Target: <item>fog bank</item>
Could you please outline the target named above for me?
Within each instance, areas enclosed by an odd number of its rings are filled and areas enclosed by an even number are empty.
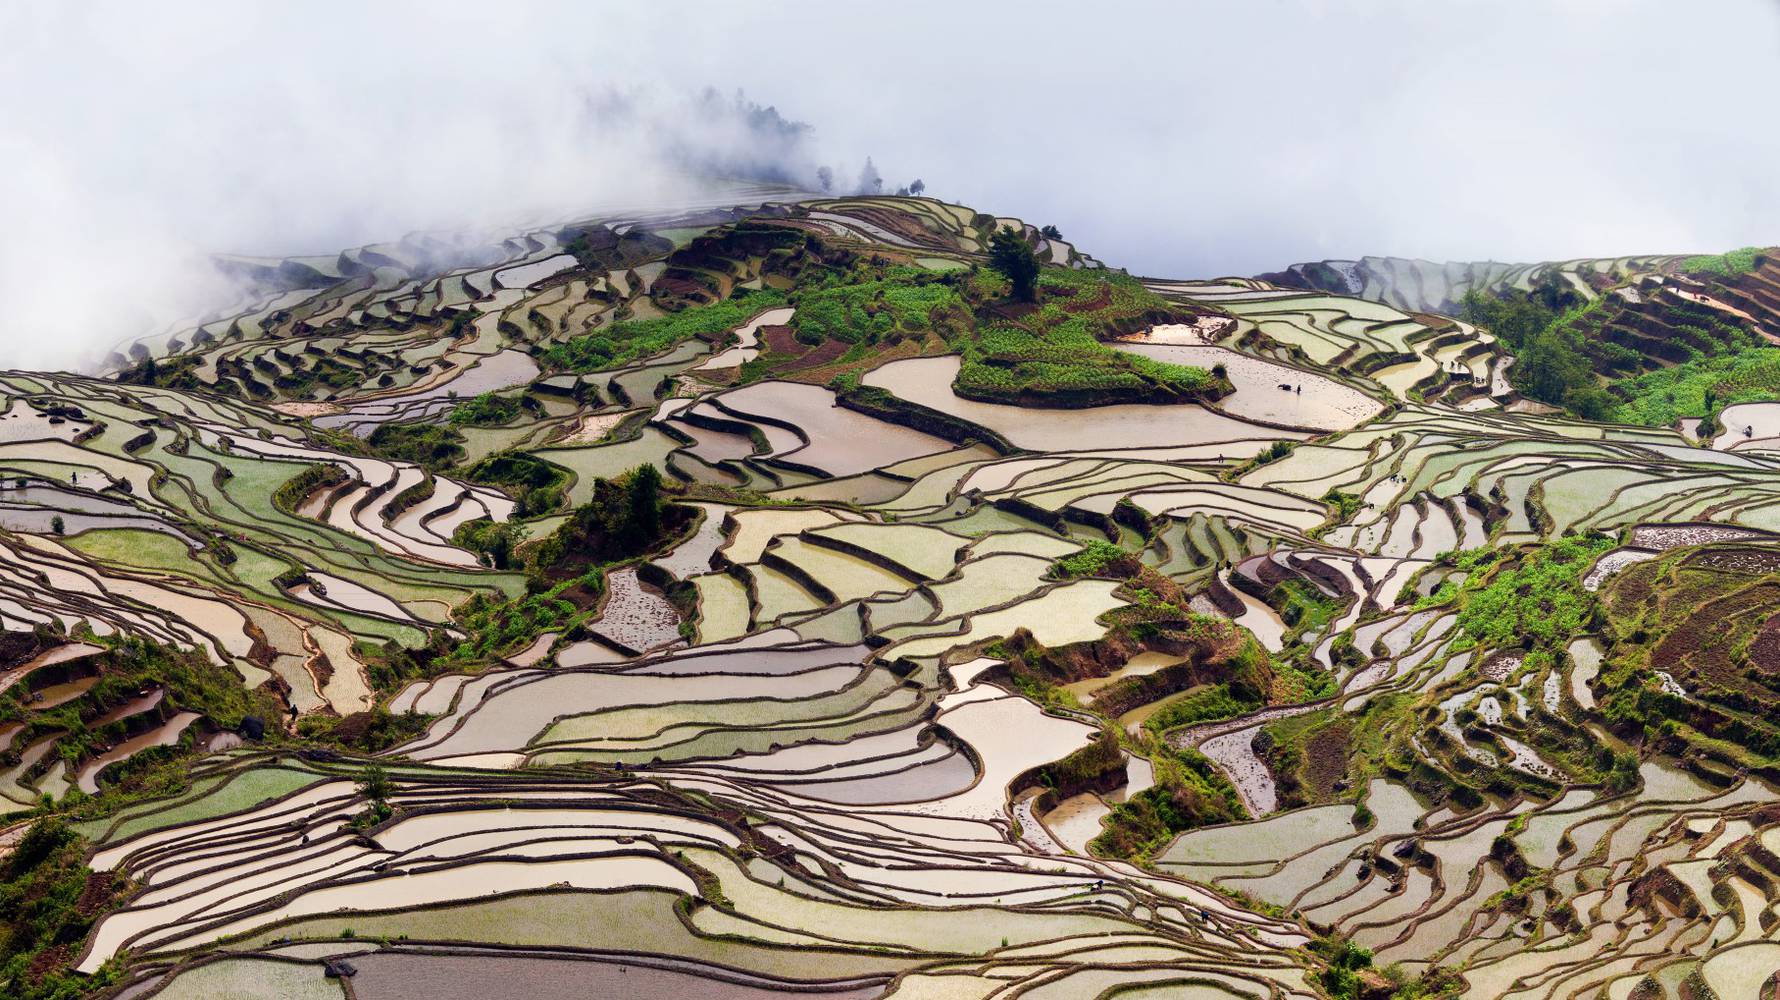
[[[869,154],[892,187],[921,176],[932,195],[1057,226],[1088,253],[1141,273],[1186,276],[1257,273],[1304,259],[1384,254],[1450,259],[1526,260],[1780,243],[1780,141],[1761,109],[1766,72],[1780,59],[1780,6],[1760,0],[1687,7],[1653,1],[1371,3],[941,4],[920,1],[868,8],[827,3],[630,5],[417,3],[266,5],[11,4],[0,15],[8,57],[0,62],[0,365],[63,365],[215,296],[202,253],[318,253],[420,230],[547,219],[592,206],[685,195],[684,166],[809,180],[826,165],[848,186]]]

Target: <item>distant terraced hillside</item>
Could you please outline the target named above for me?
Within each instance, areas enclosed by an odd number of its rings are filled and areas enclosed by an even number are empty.
[[[1371,257],[1356,261],[1327,261],[1299,264],[1260,279],[1281,289],[1327,290],[1397,307],[1455,316],[1495,334],[1512,355],[1531,359],[1515,371],[1513,386],[1534,400],[1590,417],[1668,424],[1683,416],[1705,419],[1709,430],[1717,403],[1764,398],[1780,385],[1763,373],[1770,362],[1761,349],[1780,343],[1780,261],[1770,250],[1747,248],[1722,255],[1621,257],[1516,265],[1490,262],[1435,264],[1426,261]],[[1661,405],[1652,405],[1652,392],[1664,397]]]
[[[1386,303],[1402,310],[1459,315],[1465,293],[1475,290],[1499,296],[1530,295],[1543,288],[1591,301],[1611,290],[1619,295],[1615,308],[1648,318],[1643,322],[1632,317],[1614,325],[1636,330],[1654,320],[1645,335],[1660,337],[1676,326],[1686,326],[1689,315],[1715,319],[1780,337],[1780,262],[1771,250],[1752,249],[1722,256],[1655,255],[1584,259],[1530,264],[1491,262],[1444,262],[1383,256],[1301,263],[1257,277],[1280,287],[1330,292]]]
[[[1328,260],[1293,264],[1282,271],[1258,275],[1260,279],[1282,287],[1331,292],[1386,303],[1404,310],[1456,315],[1464,295],[1473,289],[1491,293],[1528,293],[1541,284],[1555,283],[1589,299],[1604,290],[1642,274],[1661,273],[1686,257],[1657,255],[1515,264],[1492,261],[1438,263],[1421,259],[1369,256],[1356,260]]]

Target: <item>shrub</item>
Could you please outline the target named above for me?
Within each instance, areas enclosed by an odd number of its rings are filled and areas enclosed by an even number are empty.
[[[617,322],[595,333],[571,339],[548,349],[543,356],[545,364],[555,369],[584,372],[619,366],[634,360],[659,353],[694,337],[715,338],[744,324],[760,311],[784,304],[785,296],[775,289],[759,289],[740,294],[728,300],[686,309],[672,315],[653,319]]]
[[[492,392],[487,392],[459,404],[450,412],[448,419],[451,424],[461,426],[494,426],[508,423],[519,416],[521,407],[518,398],[509,396],[499,396]]]

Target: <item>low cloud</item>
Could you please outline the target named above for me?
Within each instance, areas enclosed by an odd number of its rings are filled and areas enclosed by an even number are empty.
[[[320,2],[301,5],[13,4],[0,12],[9,55],[0,68],[0,365],[68,366],[220,295],[203,254],[326,252],[419,230],[543,221],[603,205],[686,196],[685,166],[812,181],[823,165],[850,187],[871,154],[891,190],[920,175],[933,195],[1060,228],[1085,251],[1140,273],[1188,276],[1255,273],[1305,259],[1371,254],[1520,260],[1719,248],[1780,240],[1780,134],[1766,127],[1766,73],[1780,55],[1780,8],[1768,0],[1726,0],[1706,13],[1651,0],[1154,3],[901,4],[868,8],[827,3],[637,5]]]

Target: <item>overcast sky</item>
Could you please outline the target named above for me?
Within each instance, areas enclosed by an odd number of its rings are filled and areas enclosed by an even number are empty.
[[[1301,260],[1370,254],[1517,260],[1726,248],[1780,242],[1780,140],[1768,90],[1780,61],[1780,4],[1772,0],[1627,0],[1152,3],[645,3],[56,3],[0,9],[0,364],[62,364],[208,292],[186,263],[203,250],[275,253],[334,249],[427,228],[565,213],[614,198],[660,195],[662,137],[687,143],[683,97],[708,85],[747,96],[813,126],[805,153],[850,174],[870,154],[892,186],[921,176],[933,195],[1060,228],[1085,251],[1144,275],[1251,274]],[[590,130],[580,118],[587,94],[616,91],[646,110],[629,130]],[[704,136],[717,147],[746,137]]]

